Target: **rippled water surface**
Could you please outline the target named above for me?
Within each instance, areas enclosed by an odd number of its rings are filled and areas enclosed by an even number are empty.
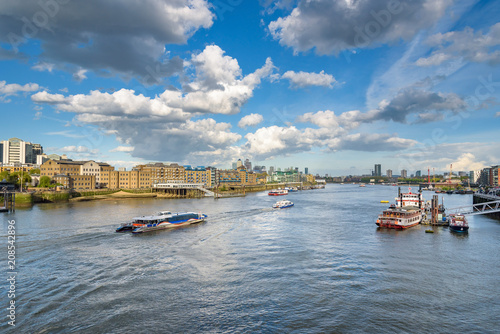
[[[12,330],[7,324],[7,284],[3,278],[1,331],[28,333],[360,333],[498,333],[500,308],[499,259],[500,221],[484,216],[471,216],[469,234],[459,235],[439,226],[434,234],[424,233],[426,226],[418,226],[405,231],[378,229],[374,223],[378,214],[386,207],[380,200],[394,200],[398,188],[387,186],[328,185],[326,189],[291,193],[286,198],[296,203],[293,208],[273,211],[270,207],[278,198],[255,192],[244,197],[215,200],[210,198],[182,200],[144,199],[37,205],[30,209],[19,209],[13,214],[3,214],[2,247],[6,263],[7,219],[15,219],[17,230],[17,326]],[[208,221],[198,225],[140,235],[113,233],[117,225],[133,217],[152,213],[159,210],[204,212],[209,215]],[[471,195],[443,195],[445,206],[449,207],[471,204]],[[433,193],[424,192],[424,197],[429,201]]]

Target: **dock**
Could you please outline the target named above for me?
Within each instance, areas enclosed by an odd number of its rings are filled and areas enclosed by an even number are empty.
[[[6,187],[4,187],[0,193],[0,212],[15,212],[15,192],[13,191],[8,191]]]

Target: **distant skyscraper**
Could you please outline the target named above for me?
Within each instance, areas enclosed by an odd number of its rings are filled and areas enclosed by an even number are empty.
[[[309,174],[308,167],[305,167],[305,173],[306,175]]]
[[[381,171],[381,164],[375,164],[375,167],[374,176],[382,176]]]
[[[415,174],[416,177],[421,177],[421,170],[417,170]]]
[[[389,169],[385,171],[387,172],[386,173],[387,177],[392,178],[392,171],[393,170]]]
[[[407,178],[407,170],[403,169],[402,171],[401,169],[401,177],[403,178]]]
[[[235,164],[237,164],[236,168],[242,167],[243,165],[243,161],[242,163],[241,159],[238,159],[237,163]]]
[[[244,165],[247,170],[250,171],[252,170],[252,163],[248,160],[250,159],[246,159]]]

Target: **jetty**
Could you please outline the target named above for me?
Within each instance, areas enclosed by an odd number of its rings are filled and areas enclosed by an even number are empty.
[[[15,191],[9,191],[7,187],[3,187],[2,189],[1,187],[0,198],[0,212],[15,212]]]

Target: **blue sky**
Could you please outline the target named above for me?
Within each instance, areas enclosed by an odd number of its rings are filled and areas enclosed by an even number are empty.
[[[447,171],[452,163],[454,170],[468,171],[499,163],[500,87],[500,3],[493,1],[418,0],[413,1],[239,0],[112,1],[32,0],[3,3],[0,8],[0,108],[2,115],[1,140],[16,137],[42,144],[46,153],[66,154],[75,159],[94,159],[129,168],[139,163],[158,161],[229,168],[233,160],[249,158],[255,165],[308,168],[310,172],[331,175],[368,174],[376,162],[398,174],[401,169]]]

